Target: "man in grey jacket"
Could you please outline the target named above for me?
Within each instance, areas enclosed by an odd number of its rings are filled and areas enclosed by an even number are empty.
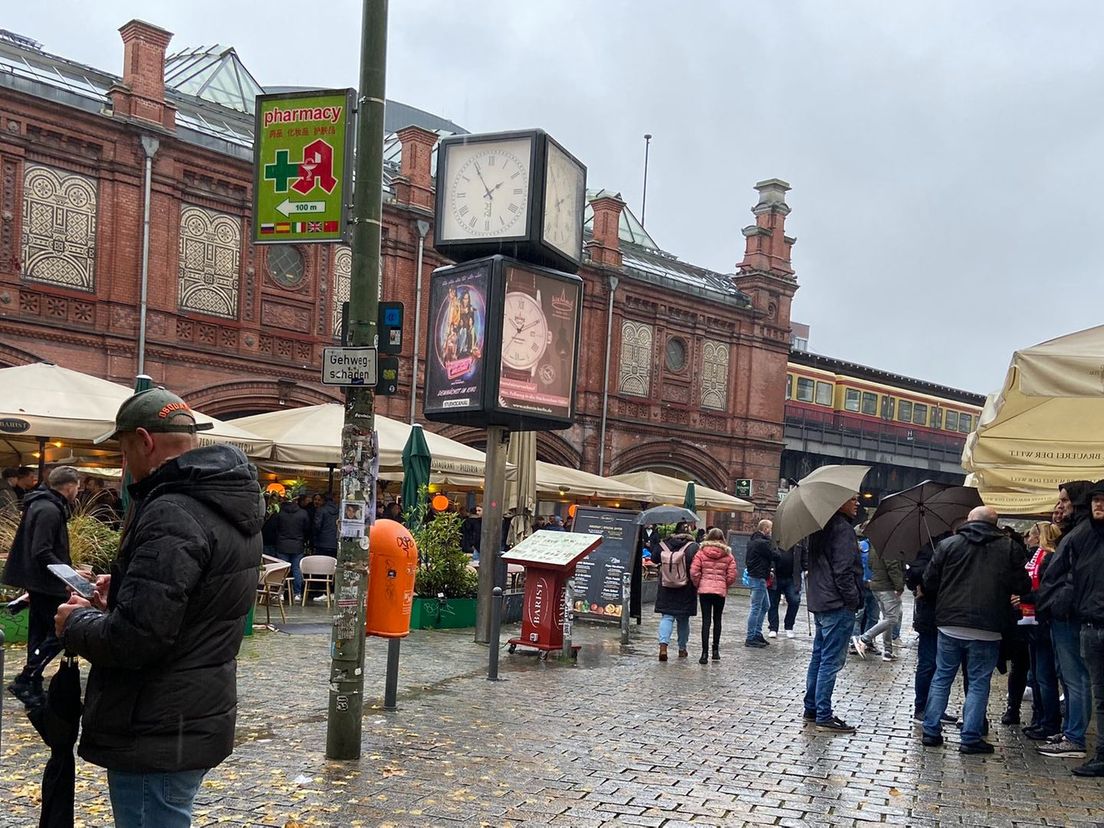
[[[863,576],[862,565],[856,536],[851,523],[857,513],[859,502],[857,495],[843,504],[823,529],[810,536],[808,548],[807,605],[814,616],[816,629],[812,654],[807,674],[804,702],[804,717],[806,721],[815,721],[818,731],[852,733],[856,729],[833,714],[832,699],[836,677],[846,658],[847,646],[854,623],[854,614],[861,605]]]
[[[879,550],[870,544],[868,561],[873,577],[869,584],[869,588],[874,595],[879,605],[881,619],[864,633],[852,639],[858,655],[863,658],[880,633],[883,637],[882,661],[894,661],[892,634],[902,619],[902,596],[905,584],[903,563],[898,560],[886,561]]]

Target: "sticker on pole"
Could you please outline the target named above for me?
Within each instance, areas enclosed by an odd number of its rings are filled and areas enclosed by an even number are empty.
[[[306,91],[257,96],[254,146],[253,241],[258,244],[294,243],[330,243],[347,241],[348,206],[351,201],[355,91],[350,89]]]
[[[332,347],[323,349],[321,384],[344,386],[377,386],[378,349],[371,347]]]

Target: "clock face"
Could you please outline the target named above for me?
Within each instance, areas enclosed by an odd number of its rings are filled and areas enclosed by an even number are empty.
[[[505,296],[502,338],[502,361],[505,366],[517,370],[529,370],[538,362],[548,346],[550,334],[548,324],[540,302],[528,294],[519,292],[508,292]]]
[[[580,166],[550,140],[547,145],[546,178],[544,203],[543,240],[576,261],[581,257],[582,217],[579,207],[583,202],[583,191],[585,187],[585,172]]]
[[[525,234],[528,211],[532,140],[528,138],[447,144],[446,175],[442,224],[438,236],[443,242],[467,239],[488,239],[517,237]]]

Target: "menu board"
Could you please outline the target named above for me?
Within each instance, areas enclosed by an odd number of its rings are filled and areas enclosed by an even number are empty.
[[[597,534],[582,534],[543,530],[536,532],[522,540],[500,557],[507,562],[536,565],[543,565],[560,568],[569,566],[602,544],[604,538]]]
[[[622,613],[622,580],[625,573],[632,573],[633,560],[641,555],[638,545],[639,526],[636,522],[639,512],[634,511],[593,507],[577,507],[572,532],[602,535],[604,540],[601,546],[576,566],[574,608],[576,615],[619,621]]]
[[[487,299],[489,284],[489,266],[483,265],[470,270],[458,272],[454,270],[434,275],[431,279],[429,307],[430,311],[426,363],[425,410],[427,414],[442,412],[460,412],[481,409],[487,315]]]

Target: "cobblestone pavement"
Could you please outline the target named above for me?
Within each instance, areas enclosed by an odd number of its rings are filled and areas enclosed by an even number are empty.
[[[692,658],[657,662],[654,642],[656,617],[648,613],[624,650],[614,627],[577,626],[576,640],[584,644],[576,666],[502,651],[502,683],[486,681],[486,648],[472,643],[471,632],[414,632],[403,644],[398,712],[384,713],[376,702],[365,710],[362,758],[356,762],[331,762],[324,759],[329,641],[324,607],[293,611],[296,633],[259,632],[243,645],[239,669],[240,699],[237,747],[233,757],[209,775],[196,802],[196,826],[319,826],[554,825],[558,826],[863,825],[1100,825],[1104,814],[1104,781],[1075,779],[1068,770],[1077,760],[1044,759],[1015,728],[994,726],[995,755],[961,756],[954,748],[957,734],[952,730],[943,749],[923,749],[910,716],[914,649],[908,648],[898,663],[850,659],[836,686],[837,713],[860,728],[852,737],[819,734],[802,722],[800,700],[811,642],[801,615],[796,640],[776,639],[765,651],[742,647],[747,598],[735,594],[728,604],[721,662],[701,666]],[[10,695],[4,702],[0,779],[0,826],[36,825],[39,773],[47,755]],[[77,825],[111,825],[103,771],[78,761]],[[367,698],[382,697],[386,642],[369,640]],[[996,676],[989,715],[998,720],[1003,707],[1003,677]],[[8,646],[5,682],[19,669],[25,653]]]

